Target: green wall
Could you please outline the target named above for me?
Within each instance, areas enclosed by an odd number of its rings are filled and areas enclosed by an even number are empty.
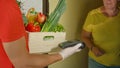
[[[92,9],[97,7],[101,5],[102,1],[101,3],[102,0],[66,0],[67,8],[65,12],[62,16],[59,22],[60,23],[63,25],[66,31],[66,38],[67,40],[80,39],[80,35],[81,29],[86,17],[88,12]],[[80,52],[75,54],[68,58],[64,60],[53,64],[48,67],[50,68],[87,68],[87,56],[88,58],[87,53],[88,51],[86,47],[85,49]],[[58,0],[49,0],[50,6],[50,13],[53,9],[54,11],[54,9],[56,5]]]

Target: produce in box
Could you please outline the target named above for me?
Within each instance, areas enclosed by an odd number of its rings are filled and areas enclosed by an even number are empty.
[[[64,32],[65,31],[63,27],[60,23],[58,23],[60,19],[60,18],[64,12],[66,8],[66,5],[65,0],[59,0],[56,7],[55,8],[53,12],[51,12],[49,16],[48,15],[48,19],[43,13],[39,12],[36,12],[34,8],[31,7],[28,11],[26,16],[24,15],[23,14],[23,19],[25,23],[25,27],[27,31],[32,32]],[[17,3],[20,5],[20,2]],[[37,26],[36,24],[37,21]]]
[[[36,12],[34,8],[30,8],[27,13],[26,17],[28,21],[28,23],[25,23],[25,29],[30,32],[40,32],[43,24],[44,24],[45,20],[46,20],[46,16],[42,13],[40,12]]]
[[[43,24],[45,22],[46,18],[46,16],[42,13],[41,12],[37,14],[37,21],[41,24]]]
[[[59,0],[57,5],[53,12],[51,13],[43,26],[41,30],[41,32],[54,32],[56,26],[57,26],[61,16],[64,12],[66,8],[66,5],[65,0]],[[65,31],[63,30],[59,32]],[[61,27],[60,25],[59,27]],[[63,28],[63,27],[62,26],[62,28]]]
[[[41,28],[38,22],[32,23],[34,22],[30,22],[26,25],[28,26],[25,26],[25,29],[30,32],[40,32]]]

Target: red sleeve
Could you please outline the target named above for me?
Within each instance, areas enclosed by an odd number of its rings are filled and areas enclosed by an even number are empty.
[[[23,22],[21,13],[18,6],[15,4],[8,5],[10,4],[7,5],[3,7],[1,7],[2,12],[1,10],[0,13],[0,38],[3,42],[7,42],[14,41],[25,35],[25,31]]]

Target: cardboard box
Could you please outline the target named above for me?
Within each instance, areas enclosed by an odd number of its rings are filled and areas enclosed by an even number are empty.
[[[66,33],[64,32],[29,32],[28,35],[29,39],[28,37],[28,41],[29,49],[30,53],[48,53],[49,52],[54,48],[58,47],[58,44],[65,41]]]

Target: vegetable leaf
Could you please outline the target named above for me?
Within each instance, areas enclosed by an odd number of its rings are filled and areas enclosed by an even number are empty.
[[[60,18],[64,12],[66,8],[66,5],[65,0],[59,0],[56,7],[52,13],[50,15],[43,26],[41,32],[52,32],[52,29],[56,27],[58,23],[58,22],[60,19]]]

